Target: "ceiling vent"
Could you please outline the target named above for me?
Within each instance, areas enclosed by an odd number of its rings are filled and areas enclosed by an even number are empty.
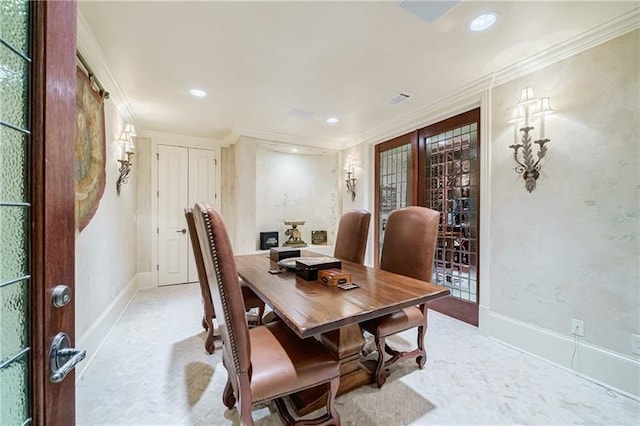
[[[460,2],[458,1],[445,0],[439,1],[409,0],[400,0],[399,6],[428,23],[432,23],[455,7]]]
[[[313,112],[297,108],[292,108],[288,111],[287,115],[290,116],[303,119],[311,119],[316,114]]]
[[[410,97],[410,95],[403,93],[398,93],[398,94],[387,100],[386,102],[391,105],[395,105],[399,103],[404,101]]]

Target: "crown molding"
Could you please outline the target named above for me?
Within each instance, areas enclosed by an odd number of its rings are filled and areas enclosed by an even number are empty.
[[[544,50],[508,67],[502,69],[495,73],[495,78],[492,86],[497,86],[505,83],[562,60],[582,52],[640,28],[640,7],[589,30],[561,43]]]
[[[528,74],[532,72],[611,40],[640,28],[640,8],[635,8],[627,13],[552,47],[479,79],[406,115],[388,123],[365,132],[342,145],[341,150],[361,143],[375,144],[426,126],[481,104],[483,97],[483,93],[492,88]]]
[[[303,146],[316,147],[321,146],[330,150],[338,150],[342,149],[342,144],[336,142],[328,139],[315,138],[302,136],[293,135],[242,128],[235,128],[223,139],[227,142],[231,144],[235,143],[242,136],[249,137],[260,140],[278,142]]]
[[[108,62],[103,52],[84,17],[78,9],[77,16],[77,48],[91,69],[110,96],[119,113],[127,122],[135,124],[136,118],[135,114],[124,92],[109,69]]]

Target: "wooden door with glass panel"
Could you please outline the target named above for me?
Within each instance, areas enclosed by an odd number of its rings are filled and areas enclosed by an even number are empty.
[[[433,282],[448,287],[452,296],[433,302],[429,307],[474,325],[478,325],[479,277],[479,202],[480,198],[479,171],[479,134],[480,108],[472,110],[419,130],[419,204],[441,212],[437,247],[434,265]]]
[[[68,298],[74,287],[75,192],[74,187],[75,82],[76,48],[76,5],[75,1],[57,2],[32,2],[25,0],[0,1],[0,89],[1,97],[0,122],[0,425],[7,426],[32,424],[39,425],[73,425],[75,421],[75,378],[69,361],[77,354],[76,361],[83,357],[83,351],[50,352],[53,343],[60,342],[61,349],[74,341],[74,302]],[[64,285],[64,291],[56,293],[54,289]],[[68,339],[55,339],[65,333]]]

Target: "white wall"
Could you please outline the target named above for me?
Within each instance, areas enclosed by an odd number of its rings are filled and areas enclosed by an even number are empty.
[[[328,234],[328,243],[333,245],[337,224],[337,204],[338,192],[336,183],[337,161],[337,154],[313,155],[302,155],[290,154],[259,148],[256,153],[256,228],[258,232],[271,231],[279,231],[279,241],[281,246],[288,238],[283,232],[288,228],[283,221],[305,221],[305,224],[298,227],[302,234],[302,238],[307,244],[311,244],[311,230],[326,230]]]
[[[135,156],[133,157],[134,165],[127,184],[122,185],[120,197],[116,193],[116,183],[118,176],[118,159],[119,149],[114,141],[120,133],[125,123],[110,100],[105,100],[106,164],[106,185],[96,213],[90,222],[76,237],[75,274],[75,305],[76,325],[75,329],[79,347],[87,349],[89,359],[93,356],[99,345],[110,329],[113,323],[137,289],[136,274],[137,270],[136,205],[136,184],[138,169]],[[113,313],[114,317],[106,321],[102,320]],[[86,367],[87,363],[80,366],[81,371]]]
[[[492,312],[561,335],[570,336],[571,318],[583,319],[585,326],[584,342],[637,361],[639,356],[631,353],[631,333],[640,334],[640,293],[639,198],[638,189],[640,165],[639,104],[639,32],[635,31],[496,88],[492,91],[491,190],[490,281],[491,291],[490,308]],[[508,147],[513,141],[513,127],[507,123],[506,110],[517,102],[520,88],[533,85],[539,96],[550,96],[552,105],[558,113],[547,118],[546,132],[551,141],[536,189],[530,194],[525,190],[522,178],[513,171],[512,151]],[[635,385],[625,390],[638,394],[640,388],[636,372]],[[559,355],[569,362],[572,351]]]
[[[260,145],[260,140],[242,136],[232,149],[234,167],[231,197],[236,207],[229,211],[235,211],[234,217],[224,217],[228,228],[233,229],[232,240],[236,253],[253,252],[259,248],[259,233],[267,231],[279,231],[280,246],[287,238],[284,234],[285,228],[284,220],[306,221],[305,225],[299,226],[304,241],[311,244],[311,230],[328,230],[328,245],[334,241],[339,216],[338,153],[298,154],[282,152],[265,148],[266,144]]]

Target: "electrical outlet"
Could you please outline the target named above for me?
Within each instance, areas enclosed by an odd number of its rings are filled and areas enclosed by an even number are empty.
[[[632,340],[631,338],[632,344],[632,350],[631,348],[632,353],[640,355],[640,335],[634,334],[632,334]]]
[[[572,319],[571,322],[571,330],[572,334],[579,336],[584,336],[584,322],[581,320],[576,319]]]

